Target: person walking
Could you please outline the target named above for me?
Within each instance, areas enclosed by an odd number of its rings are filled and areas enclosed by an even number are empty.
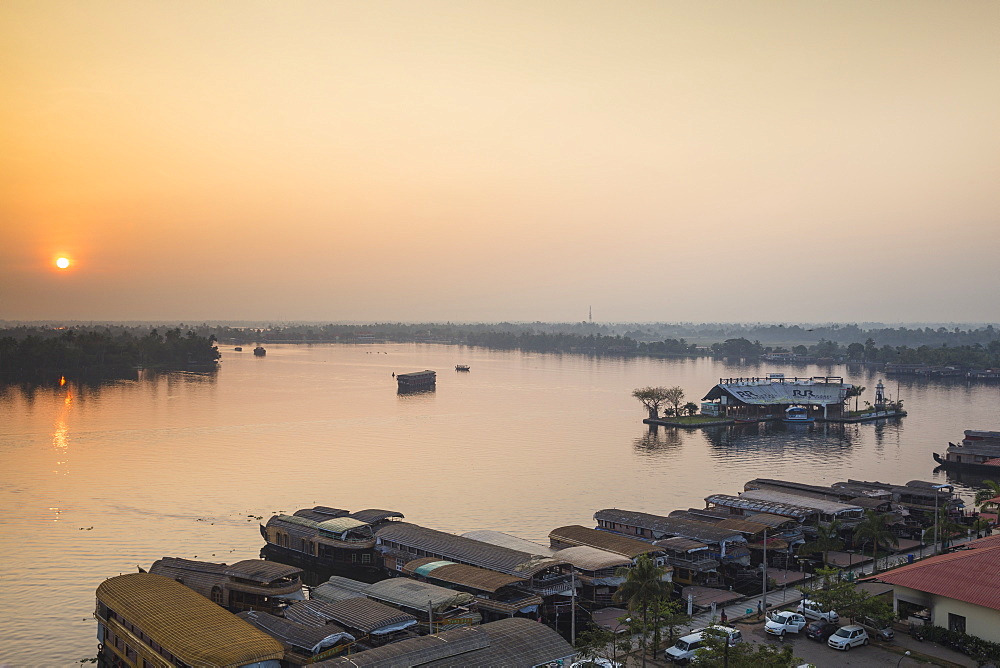
[[[723,608],[720,615],[720,620],[722,624],[726,624],[728,620],[725,609]]]

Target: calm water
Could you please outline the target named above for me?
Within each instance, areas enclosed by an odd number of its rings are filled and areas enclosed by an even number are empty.
[[[648,430],[641,422],[645,412],[629,392],[644,385],[679,385],[696,402],[721,378],[784,371],[788,375],[840,375],[869,388],[862,399],[870,399],[877,378],[861,369],[730,365],[710,360],[597,360],[578,356],[505,353],[446,346],[389,344],[366,346],[269,346],[265,359],[223,348],[223,365],[217,375],[172,374],[87,388],[71,382],[29,392],[17,387],[0,390],[0,497],[5,511],[0,517],[0,572],[6,612],[0,620],[0,662],[11,665],[71,665],[96,654],[94,591],[101,580],[169,556],[230,562],[259,556],[258,519],[319,503],[348,509],[381,508],[402,511],[409,521],[448,531],[494,529],[545,543],[550,529],[569,524],[592,525],[596,509],[618,507],[664,514],[674,509],[701,506],[707,493],[736,493],[748,479],[763,476],[826,484],[850,477],[898,482],[936,479],[931,453],[960,438],[965,428],[1000,429],[1000,387],[901,382],[898,390],[911,414],[900,422],[838,426],[745,426],[699,430]],[[437,369],[437,391],[399,397],[391,373]],[[472,365],[469,373],[454,372],[456,362]]]

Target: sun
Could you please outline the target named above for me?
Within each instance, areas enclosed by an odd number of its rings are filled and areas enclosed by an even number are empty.
[[[59,257],[55,262],[56,266],[61,269],[67,269],[70,265],[70,260],[65,257]]]

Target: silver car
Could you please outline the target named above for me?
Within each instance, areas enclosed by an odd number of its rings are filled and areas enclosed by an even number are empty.
[[[854,646],[865,645],[869,645],[869,637],[867,631],[862,627],[858,625],[849,625],[840,628],[832,635],[828,638],[828,646],[840,650],[848,651]]]

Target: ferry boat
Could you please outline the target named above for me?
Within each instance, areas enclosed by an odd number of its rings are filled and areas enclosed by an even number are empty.
[[[942,468],[960,469],[996,475],[1000,475],[1000,431],[987,431],[965,430],[963,440],[958,444],[951,443],[944,454],[933,453],[933,457]]]
[[[396,378],[398,385],[398,390],[402,392],[434,389],[436,384],[436,373],[431,370],[426,370],[417,372],[397,374]]]
[[[791,406],[785,410],[785,416],[782,421],[786,423],[811,423],[815,421],[815,419],[809,415],[806,408],[799,406]]]

